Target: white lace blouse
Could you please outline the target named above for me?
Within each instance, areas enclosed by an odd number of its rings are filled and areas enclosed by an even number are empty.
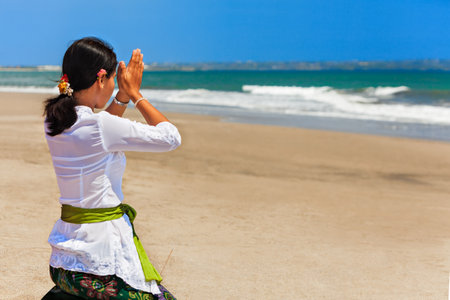
[[[78,118],[74,125],[60,134],[53,137],[46,134],[48,144],[54,167],[60,192],[60,203],[83,208],[100,208],[119,206],[124,197],[121,190],[122,178],[125,167],[125,156],[122,151],[164,152],[177,148],[181,143],[181,137],[176,127],[167,121],[152,126],[112,115],[104,111],[95,114],[88,106],[75,106]],[[59,219],[54,226],[48,240],[52,248],[50,263],[51,267],[100,275],[110,275],[115,274],[134,288],[155,294],[161,293],[155,281],[146,282],[135,246],[129,218],[125,215],[118,219],[98,223],[78,224],[67,223]],[[151,261],[151,253],[147,253],[149,256]]]

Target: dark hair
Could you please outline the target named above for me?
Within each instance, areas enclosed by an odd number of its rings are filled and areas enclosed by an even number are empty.
[[[66,74],[71,88],[75,92],[86,89],[92,86],[97,79],[97,73],[102,69],[106,70],[108,79],[115,72],[117,65],[117,59],[112,47],[104,41],[94,37],[86,37],[72,43],[65,53],[62,66],[62,74]],[[54,98],[50,98],[45,101],[44,115],[48,124],[48,135],[53,136],[60,134],[66,129],[71,127],[77,121],[77,115],[75,110],[76,102],[73,96],[69,96],[66,94],[61,94]]]

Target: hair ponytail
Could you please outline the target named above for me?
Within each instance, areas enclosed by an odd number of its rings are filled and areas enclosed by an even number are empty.
[[[57,135],[61,133],[66,129],[71,127],[75,123],[77,119],[77,114],[75,108],[76,102],[73,96],[69,96],[66,94],[61,94],[57,97],[47,99],[44,103],[45,106],[44,110],[44,114],[46,117],[47,128],[48,128],[47,134],[51,136]]]
[[[77,102],[72,94],[90,87],[96,82],[98,72],[103,68],[107,73],[107,78],[113,75],[117,66],[117,59],[112,47],[104,41],[94,37],[86,37],[72,43],[65,53],[62,66],[62,74],[64,74],[61,80],[65,80],[72,90],[70,93],[64,92],[57,97],[48,99],[44,102],[44,114],[46,117],[47,126],[48,130],[47,135],[54,136],[60,134],[66,129],[70,128],[77,120],[77,114],[75,108]]]

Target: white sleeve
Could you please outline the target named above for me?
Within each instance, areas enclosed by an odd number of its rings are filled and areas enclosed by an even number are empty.
[[[99,117],[99,125],[103,141],[103,144],[106,151],[128,151],[151,152],[164,152],[173,150],[181,144],[181,137],[176,127],[169,122],[161,122],[155,126],[149,125],[112,115],[105,111],[98,113]]]

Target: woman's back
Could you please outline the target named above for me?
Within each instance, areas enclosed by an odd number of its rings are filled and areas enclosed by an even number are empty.
[[[154,152],[169,151],[175,148],[181,143],[181,139],[175,126],[167,122],[163,122],[155,126],[148,125],[131,121],[111,115],[106,112],[94,113],[88,106],[76,106],[78,118],[74,125],[60,134],[53,137],[46,135],[60,191],[60,203],[85,208],[97,208],[117,206],[124,199],[121,188],[122,178],[125,167],[125,157],[122,151],[129,150]]]
[[[75,107],[78,117],[75,123],[61,134],[54,136],[46,135],[60,191],[60,203],[83,208],[102,208],[118,206],[123,200],[122,178],[126,162],[123,151],[131,150],[153,152],[169,151],[179,146],[181,142],[181,138],[176,127],[168,122],[162,122],[155,126],[145,124],[114,116],[106,112],[94,113],[90,107],[80,105]],[[134,247],[132,229],[127,215],[113,221],[85,224],[73,224],[58,220],[55,224],[48,240],[53,249],[50,261],[51,266],[65,269],[103,275],[116,274],[130,284],[142,290],[149,292],[156,289],[156,283],[145,281],[137,254]]]

